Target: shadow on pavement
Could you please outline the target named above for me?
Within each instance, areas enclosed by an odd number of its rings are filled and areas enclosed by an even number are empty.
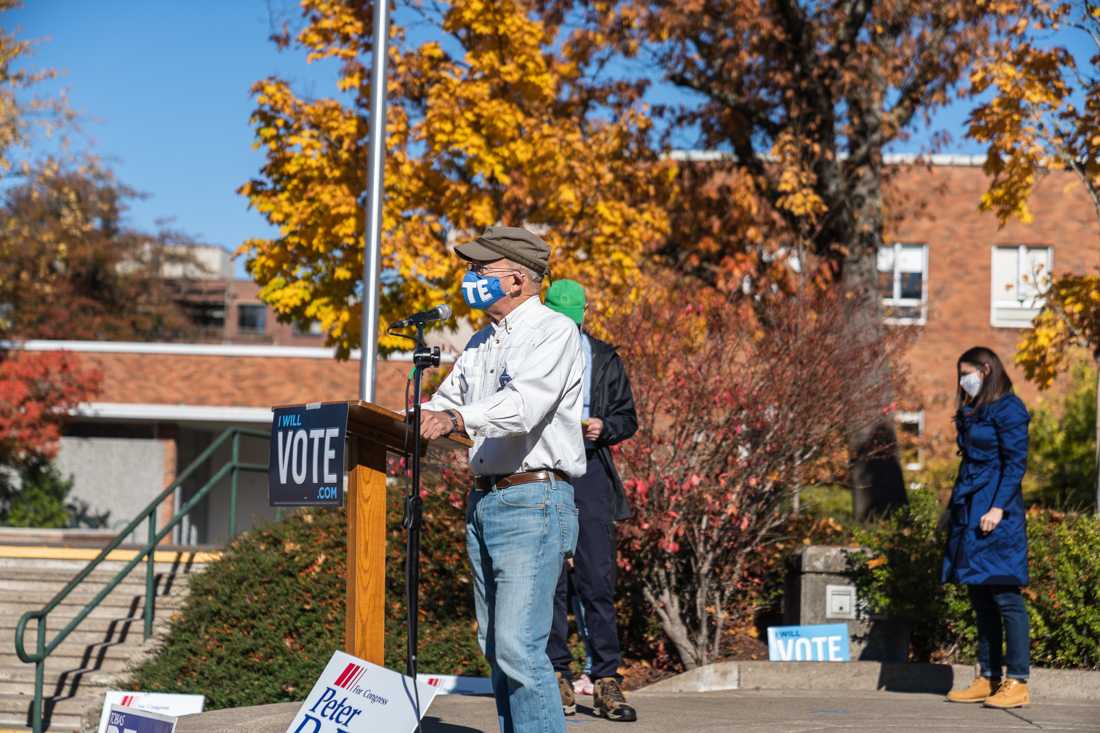
[[[877,689],[891,692],[937,694],[946,694],[954,685],[954,672],[951,665],[899,663],[883,663],[880,669],[877,685]]]
[[[421,727],[422,733],[482,733],[481,730],[462,725],[446,723],[436,716],[428,716],[423,718]]]

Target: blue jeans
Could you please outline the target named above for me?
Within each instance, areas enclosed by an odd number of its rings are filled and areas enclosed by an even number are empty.
[[[490,666],[501,733],[564,733],[565,723],[554,671],[546,652],[553,614],[554,593],[565,555],[575,549],[578,531],[578,517],[571,485],[556,479],[483,492],[471,491],[467,509],[467,549],[473,570],[479,644]]]
[[[1025,681],[1029,678],[1029,618],[1025,603],[1019,588],[1015,586],[969,585],[968,589],[976,617],[978,636],[977,656],[982,677],[1000,679],[1002,675],[1002,668],[1007,664],[1007,674],[1009,678]]]

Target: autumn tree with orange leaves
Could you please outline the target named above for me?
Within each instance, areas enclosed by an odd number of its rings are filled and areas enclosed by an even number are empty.
[[[726,287],[746,286],[745,274],[767,281],[782,273],[781,265],[799,254],[800,265],[821,283],[840,286],[850,301],[850,337],[873,348],[883,342],[883,313],[877,287],[877,254],[887,237],[884,191],[888,174],[883,153],[930,113],[954,99],[972,64],[997,52],[1000,35],[1028,6],[1007,0],[963,2],[932,0],[828,0],[820,3],[791,0],[640,0],[618,4],[591,0],[589,21],[621,41],[622,50],[654,61],[667,81],[692,94],[692,100],[671,110],[678,122],[699,132],[699,146],[715,154],[705,163],[721,194],[680,212],[679,220],[701,212],[707,217],[695,226],[677,224],[663,251],[694,273]],[[849,479],[859,516],[906,500],[896,448],[881,452],[882,436],[889,447],[896,442],[892,416],[886,410],[878,424],[850,428],[848,443],[853,464]],[[884,407],[894,402],[886,374],[868,373],[864,378],[879,385],[877,401]]]
[[[600,64],[600,46],[586,29],[569,31],[560,15],[536,13],[520,0],[455,0],[412,5],[432,38],[413,41],[396,25],[391,38],[382,246],[381,326],[441,301],[454,303],[459,319],[471,316],[458,294],[463,263],[451,253],[452,245],[494,224],[526,225],[542,233],[552,248],[553,276],[582,279],[603,308],[631,300],[645,253],[654,248],[667,233],[667,217],[660,203],[669,192],[674,166],[658,159],[646,143],[651,123],[634,96],[619,88],[592,83],[591,71]],[[252,276],[262,286],[261,295],[282,318],[304,324],[316,320],[343,356],[358,344],[361,312],[359,287],[363,262],[363,210],[370,93],[368,67],[372,36],[370,4],[356,0],[301,0],[303,28],[276,36],[279,45],[305,52],[307,61],[334,60],[341,65],[337,87],[329,98],[303,99],[283,80],[270,77],[254,85],[256,142],[267,158],[260,175],[240,188],[252,206],[280,230],[275,237],[250,239],[240,247]],[[387,337],[380,344],[385,351],[405,344]]]
[[[99,375],[82,367],[73,355],[29,353],[13,347],[11,325],[16,316],[16,305],[10,295],[21,274],[11,262],[28,244],[20,240],[18,252],[10,236],[18,225],[7,210],[0,219],[0,322],[0,523],[46,524],[66,523],[68,518],[59,502],[24,501],[28,477],[41,478],[45,467],[57,451],[63,421],[69,410],[92,397],[98,387]],[[49,77],[51,72],[30,72],[16,68],[25,60],[30,47],[28,42],[0,29],[0,177],[6,177],[17,167],[14,152],[25,146],[35,118],[51,124],[49,112],[61,109],[51,100],[27,100],[28,91],[36,82]],[[16,5],[10,0],[0,0],[0,14]],[[11,480],[14,474],[22,474],[22,483]]]
[[[1051,170],[1070,170],[1087,192],[1095,208],[1097,231],[1100,235],[1100,2],[1084,0],[1043,6],[1030,23],[1021,23],[1013,29],[1011,53],[976,68],[972,75],[974,93],[992,92],[992,98],[975,108],[969,120],[969,135],[988,145],[985,169],[991,183],[982,200],[982,208],[995,213],[1002,223],[1013,216],[1027,222],[1033,218],[1027,202],[1039,181]],[[1016,361],[1041,389],[1048,388],[1082,350],[1090,354],[1100,368],[1100,273],[1035,273],[1045,304],[1020,343]],[[1034,40],[1060,31],[1063,39],[1072,34],[1084,35],[1092,44],[1089,59],[1080,65],[1066,45],[1038,43]],[[1095,446],[1100,460],[1100,421]],[[1096,508],[1100,512],[1100,481],[1098,477]]]

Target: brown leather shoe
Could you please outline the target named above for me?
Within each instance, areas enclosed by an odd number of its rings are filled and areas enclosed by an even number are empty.
[[[597,679],[594,684],[594,714],[599,717],[604,717],[611,721],[632,722],[637,721],[637,714],[634,708],[627,703],[618,680],[612,677]]]
[[[567,717],[576,714],[576,706],[574,690],[571,681],[565,678],[560,671],[555,673],[557,679],[563,712]]]
[[[950,691],[946,697],[947,701],[958,703],[983,703],[995,693],[1000,685],[1000,680],[993,680],[983,677],[977,677],[968,688],[962,690]]]
[[[986,707],[1001,709],[1007,709],[1023,707],[1030,704],[1030,696],[1027,682],[1009,678],[1004,681],[997,689],[996,693],[983,702]]]

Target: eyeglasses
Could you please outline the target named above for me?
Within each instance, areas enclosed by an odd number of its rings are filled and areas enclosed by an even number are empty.
[[[494,269],[485,269],[489,266],[482,264],[472,263],[468,265],[468,270],[480,276],[503,273],[504,274],[524,274],[520,271],[515,269],[504,269],[500,268]]]

